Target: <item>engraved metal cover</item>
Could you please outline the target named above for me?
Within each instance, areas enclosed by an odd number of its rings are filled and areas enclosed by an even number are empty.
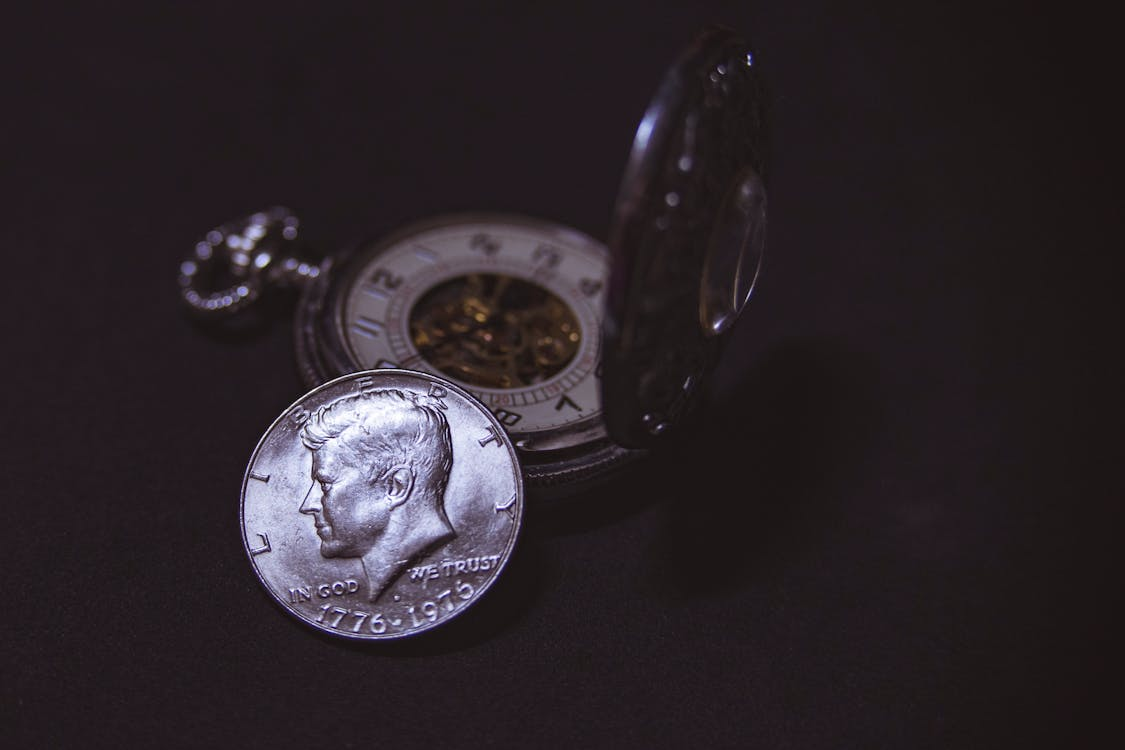
[[[285,411],[266,432],[250,460],[242,487],[241,516],[244,544],[258,578],[280,605],[303,622],[331,634],[366,640],[394,639],[423,632],[459,615],[491,586],[512,553],[522,520],[523,486],[515,451],[502,426],[490,412],[462,389],[435,376],[402,370],[374,370],[347,375],[310,391]]]
[[[734,32],[718,28],[702,33],[669,70],[638,127],[619,194],[610,236],[611,272],[604,327],[603,356],[603,405],[609,434],[622,445],[647,448],[686,417],[733,324],[751,294],[761,260],[765,238],[765,190],[763,182],[766,137],[764,92],[752,51]]]

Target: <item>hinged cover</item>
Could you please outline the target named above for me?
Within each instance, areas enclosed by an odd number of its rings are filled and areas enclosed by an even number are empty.
[[[763,183],[766,132],[764,92],[751,49],[730,30],[715,28],[701,33],[668,71],[638,127],[618,198],[610,240],[611,270],[604,336],[603,404],[608,428],[614,440],[628,447],[648,447],[683,420],[711,370],[723,342],[751,292],[760,263],[765,237],[765,191]]]

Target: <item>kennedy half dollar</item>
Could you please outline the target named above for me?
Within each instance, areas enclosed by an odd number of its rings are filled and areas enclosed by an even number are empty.
[[[263,585],[285,609],[306,623],[331,634],[366,640],[394,639],[427,631],[464,611],[491,586],[511,555],[521,523],[524,503],[521,473],[513,446],[497,419],[469,393],[439,377],[403,370],[375,370],[347,375],[314,389],[290,406],[269,428],[253,453],[243,483],[241,501],[242,536],[252,565]]]

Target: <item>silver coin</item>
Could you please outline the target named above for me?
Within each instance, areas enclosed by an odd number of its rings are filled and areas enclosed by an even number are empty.
[[[374,640],[402,638],[428,630],[462,613],[494,583],[512,553],[522,521],[524,500],[521,472],[513,445],[498,420],[470,394],[439,377],[405,370],[377,370],[346,375],[310,391],[282,413],[261,439],[248,465],[240,497],[243,540],[255,571],[265,588],[290,614],[323,631],[348,638]]]

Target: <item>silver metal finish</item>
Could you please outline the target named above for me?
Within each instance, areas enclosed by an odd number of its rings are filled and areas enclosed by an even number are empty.
[[[395,639],[424,632],[453,618],[477,601],[496,579],[512,553],[523,517],[524,489],[515,449],[500,423],[483,405],[461,388],[435,376],[404,370],[373,370],[346,375],[310,391],[282,413],[261,439],[248,465],[242,488],[241,517],[244,545],[261,583],[285,610],[307,624],[332,635],[365,640]]]
[[[272,288],[301,288],[318,277],[321,270],[318,263],[302,255],[299,241],[299,219],[285,207],[274,207],[212,229],[195,246],[193,254],[181,263],[178,276],[182,300],[193,313],[201,317],[214,319],[233,316],[248,308]]]

